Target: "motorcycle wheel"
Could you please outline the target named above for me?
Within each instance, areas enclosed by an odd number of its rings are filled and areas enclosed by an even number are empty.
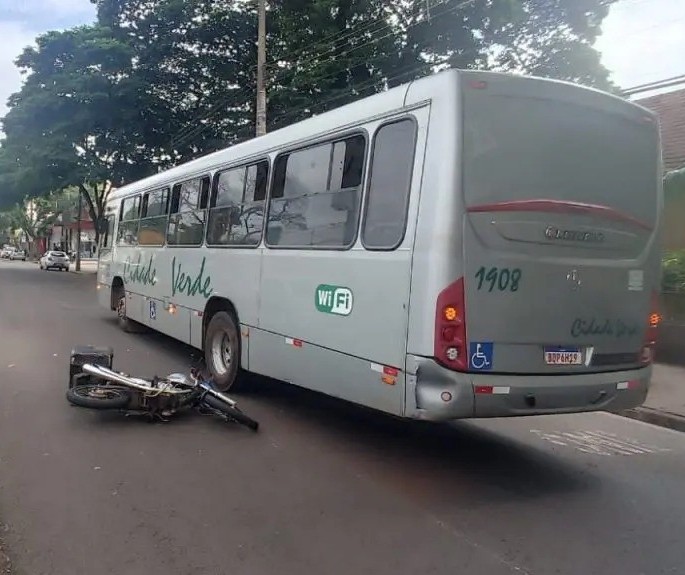
[[[236,407],[232,407],[220,400],[208,394],[204,399],[205,403],[212,408],[223,413],[227,417],[247,427],[253,431],[258,431],[259,423],[246,415]]]
[[[128,389],[120,387],[106,386],[95,384],[84,384],[75,386],[67,390],[66,396],[68,401],[73,405],[86,408],[104,410],[125,408],[129,403],[131,399],[131,393]]]

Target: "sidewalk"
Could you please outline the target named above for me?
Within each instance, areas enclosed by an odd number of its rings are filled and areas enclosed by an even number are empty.
[[[98,259],[81,259],[81,271],[77,273],[92,274],[97,273]],[[76,273],[75,270],[75,262],[72,261],[70,265],[70,272]]]
[[[685,367],[662,364],[654,364],[652,384],[646,401],[643,406],[623,413],[625,416],[685,432]]]

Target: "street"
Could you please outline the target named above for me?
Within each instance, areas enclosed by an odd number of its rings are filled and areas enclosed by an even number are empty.
[[[142,377],[187,370],[192,349],[157,334],[127,335],[118,329],[114,315],[96,305],[94,275],[38,271],[36,264],[0,260],[0,537],[18,575],[190,575],[467,574],[648,575],[685,573],[685,548],[681,543],[685,527],[685,435],[607,413],[431,425],[400,421],[281,383],[259,380],[237,398],[244,410],[262,424],[259,433],[193,413],[163,425],[70,407],[65,398],[70,348],[78,344],[111,345],[115,351],[114,367]]]

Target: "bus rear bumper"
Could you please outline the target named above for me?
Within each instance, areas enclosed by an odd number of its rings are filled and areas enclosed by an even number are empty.
[[[651,380],[652,366],[625,371],[563,375],[515,375],[453,372],[441,366],[432,359],[409,355],[408,360],[406,416],[414,418],[437,421],[466,418],[503,417],[571,413],[593,411],[619,411],[639,406],[645,401]]]

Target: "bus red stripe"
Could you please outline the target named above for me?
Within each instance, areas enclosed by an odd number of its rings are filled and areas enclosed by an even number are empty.
[[[503,212],[529,212],[587,214],[600,216],[617,221],[627,222],[646,230],[651,231],[652,227],[641,220],[610,207],[599,205],[561,200],[534,199],[536,200],[523,200],[507,201],[478,205],[467,208],[468,213]]]

